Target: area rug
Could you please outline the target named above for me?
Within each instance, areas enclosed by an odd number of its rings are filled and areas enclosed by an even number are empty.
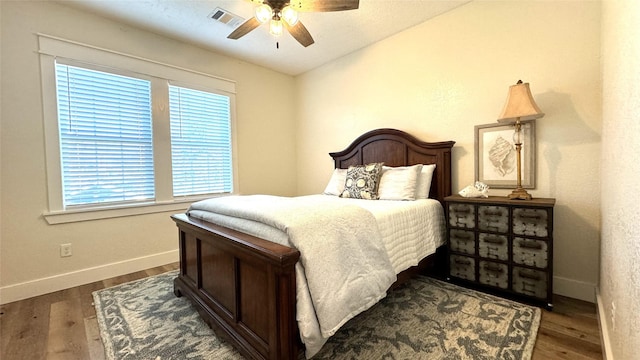
[[[343,326],[313,359],[531,359],[540,320],[540,309],[467,289],[419,275],[393,291],[379,303]],[[216,338],[213,332],[201,319],[188,299],[174,297],[172,280],[178,275],[176,271],[93,292],[98,321],[107,359],[141,359],[164,360],[170,359],[237,360],[244,358],[227,343]]]

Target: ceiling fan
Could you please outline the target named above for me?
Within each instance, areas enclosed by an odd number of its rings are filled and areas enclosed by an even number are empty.
[[[325,12],[351,10],[359,8],[359,0],[250,0],[258,5],[255,10],[255,16],[247,20],[227,36],[230,39],[238,39],[256,28],[263,23],[270,21],[270,33],[276,36],[282,35],[284,26],[292,36],[302,45],[306,47],[314,43],[312,36],[303,24],[298,20],[298,12]]]

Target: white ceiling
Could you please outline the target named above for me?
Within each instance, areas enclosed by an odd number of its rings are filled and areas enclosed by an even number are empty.
[[[284,73],[294,75],[300,74],[446,12],[473,0],[360,0],[359,10],[320,13],[310,12],[300,13],[300,18],[316,42],[305,49],[287,33],[277,38],[269,34],[268,25],[264,24],[238,40],[231,40],[226,38],[235,28],[216,21],[209,17],[217,7],[246,19],[253,16],[255,4],[247,0],[51,0],[103,16],[179,40],[187,42]]]

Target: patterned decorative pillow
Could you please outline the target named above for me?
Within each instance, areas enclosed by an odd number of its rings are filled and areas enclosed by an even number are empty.
[[[350,166],[347,171],[344,190],[340,196],[344,198],[348,198],[369,199],[374,200],[378,199],[378,189],[383,163],[372,163],[364,165]]]

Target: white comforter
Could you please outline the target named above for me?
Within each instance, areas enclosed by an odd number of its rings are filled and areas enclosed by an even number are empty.
[[[314,356],[329,338],[348,320],[371,306],[384,297],[396,274],[416,264],[424,257],[434,252],[444,239],[444,218],[441,205],[436,200],[402,201],[380,201],[344,199],[333,196],[316,195],[293,198],[286,198],[261,195],[216,198],[194,203],[188,211],[189,215],[289,246],[295,246],[301,253],[301,260],[296,266],[297,300],[297,318],[302,339],[305,344],[307,358]]]

